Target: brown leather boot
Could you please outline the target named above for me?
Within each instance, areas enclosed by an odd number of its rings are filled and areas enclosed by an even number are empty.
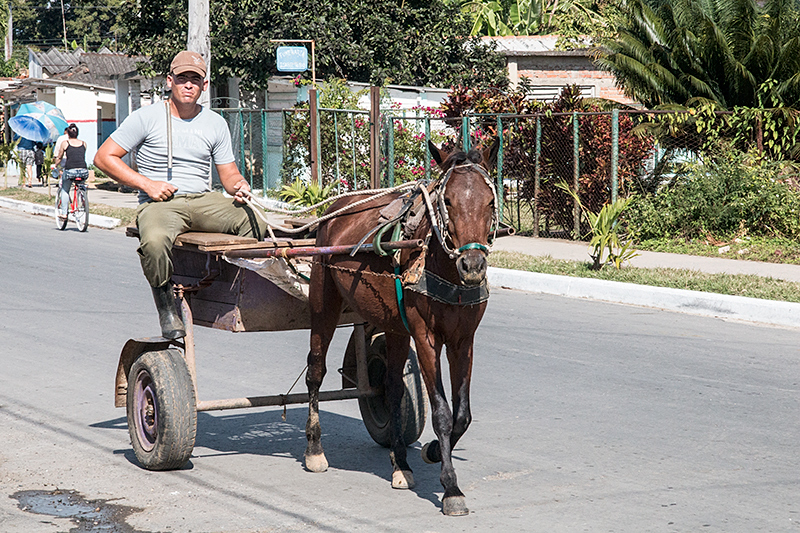
[[[182,338],[186,335],[183,322],[180,314],[177,309],[175,299],[172,282],[169,282],[160,287],[152,287],[153,296],[158,311],[160,324],[162,331],[162,337],[169,339],[177,339]]]

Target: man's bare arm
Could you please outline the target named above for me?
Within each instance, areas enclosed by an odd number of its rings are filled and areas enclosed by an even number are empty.
[[[251,191],[249,185],[237,168],[235,162],[216,166],[220,180],[226,192],[233,195],[237,202],[244,203],[244,198],[243,193]]]
[[[130,168],[122,159],[128,152],[109,137],[99,148],[94,159],[94,164],[114,180],[123,185],[143,191],[154,201],[165,201],[172,197],[177,190],[175,186],[167,182],[151,180]]]

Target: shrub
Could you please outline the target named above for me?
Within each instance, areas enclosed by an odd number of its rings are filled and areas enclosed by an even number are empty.
[[[800,237],[800,194],[789,176],[783,163],[759,159],[750,154],[730,150],[725,157],[684,164],[671,183],[652,195],[640,197],[630,208],[628,218],[630,226],[641,239],[676,238],[694,239],[709,236],[729,236],[743,232],[751,235],[796,238]]]

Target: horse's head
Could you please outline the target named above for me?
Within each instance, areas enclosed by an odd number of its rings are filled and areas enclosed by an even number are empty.
[[[489,167],[497,152],[497,143],[483,150],[472,150],[468,153],[460,152],[445,153],[429,142],[429,148],[442,173],[437,193],[438,214],[443,249],[455,260],[461,282],[465,285],[477,285],[483,282],[486,276],[488,248],[488,237],[493,224],[497,224],[497,199],[494,185],[488,173]]]

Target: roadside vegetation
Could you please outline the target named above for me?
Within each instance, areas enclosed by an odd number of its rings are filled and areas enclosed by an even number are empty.
[[[89,211],[93,214],[120,219],[120,226],[125,227],[135,223],[135,209],[129,208],[121,208],[92,203],[90,191],[89,200]],[[45,205],[53,205],[54,201],[53,197],[48,195],[16,187],[10,187],[8,188],[0,188],[0,195],[9,198],[21,201]]]
[[[489,255],[489,266],[510,269],[556,275],[598,279],[612,281],[699,291],[781,301],[800,302],[800,284],[792,282],[750,275],[711,274],[694,271],[663,268],[654,269],[633,267],[594,269],[589,261],[584,262],[559,260],[548,257],[536,257],[512,252],[496,251]]]

